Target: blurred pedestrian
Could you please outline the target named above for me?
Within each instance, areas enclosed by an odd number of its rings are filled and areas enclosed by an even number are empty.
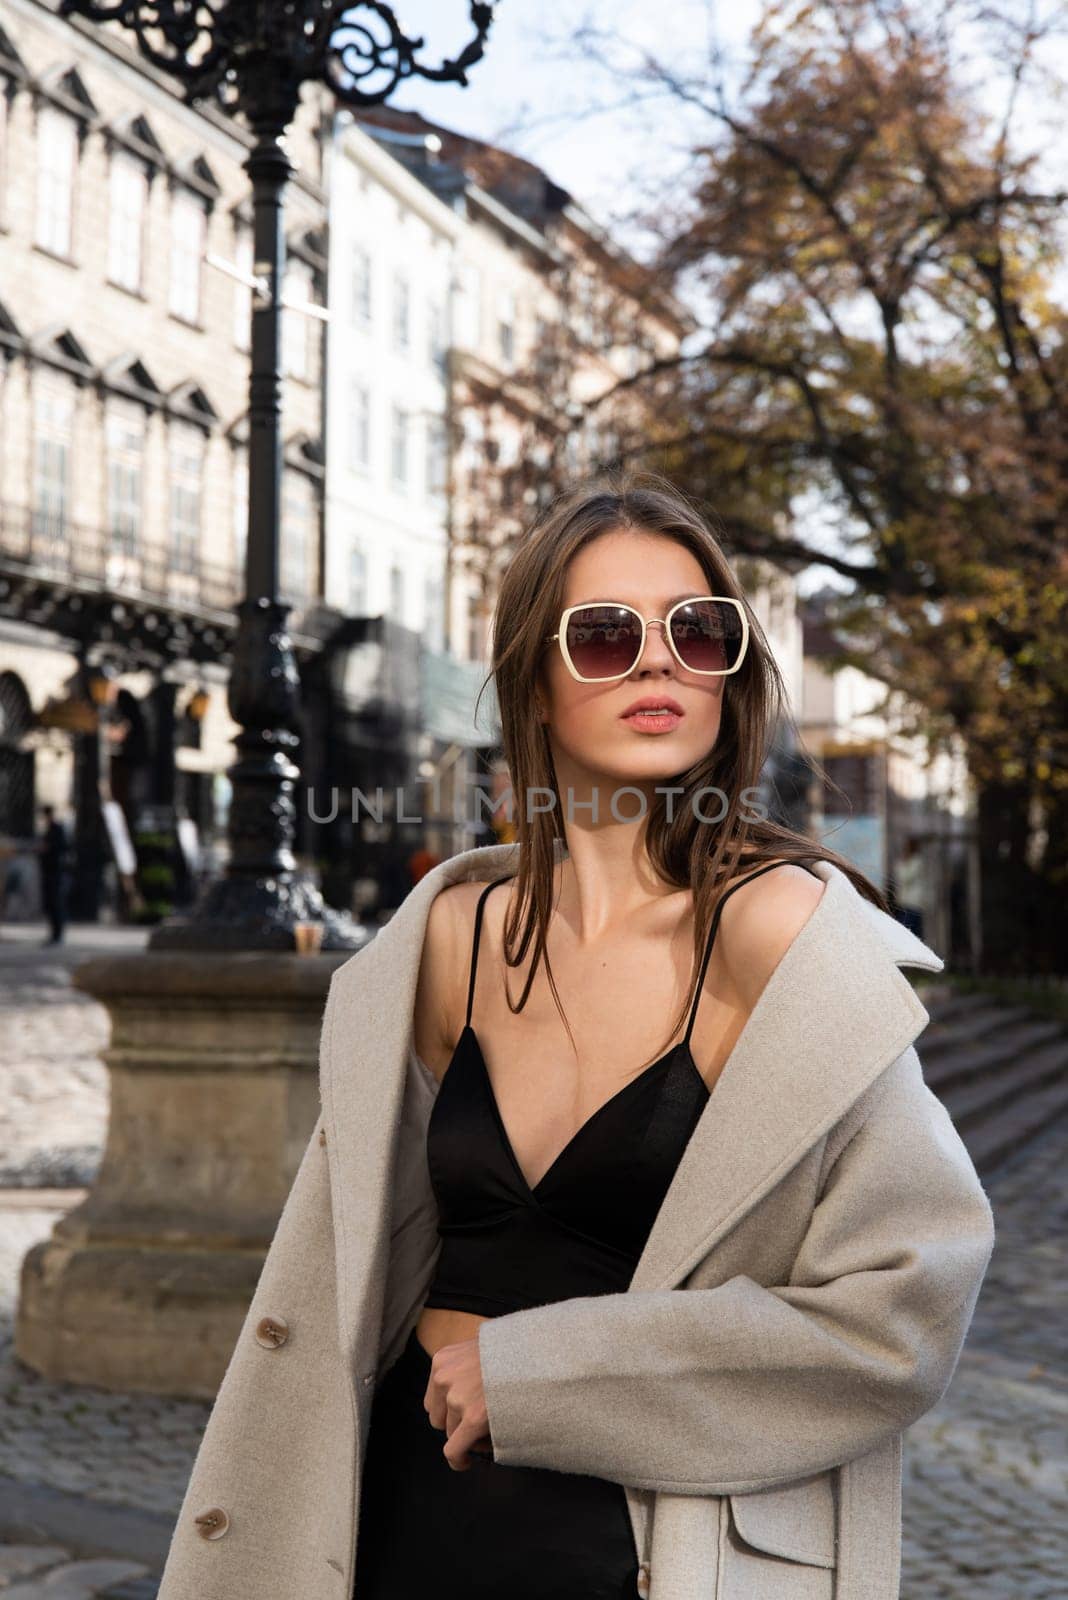
[[[9,893],[18,893],[18,878],[16,844],[13,836],[0,835],[0,922],[5,915]]]
[[[71,848],[67,827],[57,816],[53,805],[45,804],[42,808],[44,831],[37,845],[41,858],[41,885],[43,906],[50,925],[50,934],[41,942],[45,945],[60,944],[64,939],[71,870]]]
[[[919,840],[910,837],[905,840],[895,876],[895,913],[899,921],[918,937],[923,938],[925,887],[925,872],[922,847]]]

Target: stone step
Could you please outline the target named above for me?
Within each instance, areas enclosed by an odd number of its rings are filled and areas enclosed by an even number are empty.
[[[935,1014],[922,1035],[922,1046],[928,1057],[933,1057],[962,1046],[973,1047],[977,1041],[998,1033],[1016,1024],[1035,1020],[1035,1013],[1022,1006],[1010,1006],[989,1000],[985,1005],[971,1009],[963,1015],[955,1015],[947,1022]]]
[[[1033,1017],[1027,1022],[986,1034],[981,1042],[956,1046],[952,1051],[941,1055],[928,1050],[922,1037],[918,1045],[926,1079],[930,1087],[943,1096],[958,1085],[971,1083],[980,1077],[999,1074],[1027,1055],[1065,1036],[1062,1025],[1054,1019]]]
[[[988,1118],[962,1136],[978,1172],[985,1178],[990,1176],[1002,1163],[1055,1122],[1068,1115],[1068,1076],[1063,1075],[1042,1090],[1030,1093],[1015,1103],[1011,1110],[999,1117]]]
[[[945,1105],[981,1176],[989,1177],[1001,1163],[1068,1110],[1068,1024],[1025,1005],[1001,1001],[982,991],[956,992],[951,984],[935,982],[918,991],[932,1020],[915,1042],[927,1084]]]
[[[1068,1038],[1059,1035],[1039,1048],[1028,1051],[996,1073],[983,1073],[969,1082],[956,1084],[946,1092],[937,1091],[961,1134],[988,1119],[996,1119],[1003,1114],[1011,1115],[1015,1106],[1032,1095],[1058,1082],[1068,1082]]]
[[[936,982],[918,985],[917,994],[932,1017],[932,1022],[960,1018],[969,1012],[990,1005],[990,995],[977,991],[964,991],[956,989],[952,984]]]
[[[110,1587],[100,1593],[96,1600],[157,1600],[162,1575],[149,1575],[139,1578],[133,1578],[114,1587]]]
[[[147,1576],[144,1566],[127,1561],[102,1558],[64,1562],[44,1574],[16,1581],[2,1590],[6,1600],[93,1600],[120,1582]]]

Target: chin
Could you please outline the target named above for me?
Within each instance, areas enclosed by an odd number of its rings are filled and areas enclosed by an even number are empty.
[[[694,758],[676,748],[670,749],[667,738],[659,741],[661,748],[635,753],[630,760],[619,760],[606,763],[590,773],[591,782],[603,790],[634,784],[656,782],[667,783],[672,782],[692,765]]]

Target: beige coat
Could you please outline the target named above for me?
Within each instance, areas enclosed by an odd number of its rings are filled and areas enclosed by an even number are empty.
[[[928,946],[861,896],[841,870],[819,861],[827,890],[771,977],[713,1090],[666,1195],[628,1290],[526,1309],[482,1323],[478,1336],[495,1460],[602,1476],[624,1485],[641,1569],[638,1593],[652,1600],[896,1600],[899,1586],[902,1431],[937,1402],[951,1380],[994,1242],[991,1206],[942,1103],[926,1088],[913,1042],[929,1018],[900,967],[942,968]],[[436,1261],[435,1209],[425,1158],[425,1133],[436,1086],[408,1049],[428,908],[441,887],[515,871],[517,845],[470,849],[428,872],[374,941],[334,971],[323,1021],[320,1070],[322,1115],[307,1146],[201,1444],[171,1543],[159,1600],[351,1600],[361,1472],[375,1380],[399,1354],[418,1316]],[[283,1342],[262,1334],[272,1316],[289,1326]]]

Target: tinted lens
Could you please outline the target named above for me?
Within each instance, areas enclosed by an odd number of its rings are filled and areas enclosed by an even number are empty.
[[[692,670],[704,672],[725,672],[734,667],[740,656],[743,637],[742,619],[739,609],[731,603],[714,600],[698,600],[681,605],[674,613],[671,622],[671,634],[681,659]]]
[[[641,641],[641,621],[632,611],[620,606],[596,605],[581,608],[572,614],[567,625],[566,640],[570,656],[576,670],[584,679],[608,678],[626,673],[632,669],[637,659]]]

